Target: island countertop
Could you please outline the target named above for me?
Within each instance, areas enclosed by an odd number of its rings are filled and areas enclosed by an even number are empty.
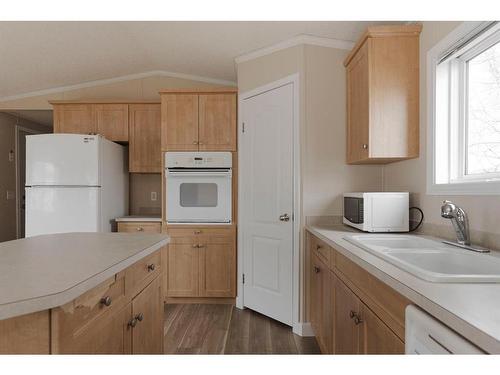
[[[65,233],[37,236],[0,243],[0,320],[61,306],[95,287],[108,278],[168,244],[169,235],[159,234],[101,233]]]

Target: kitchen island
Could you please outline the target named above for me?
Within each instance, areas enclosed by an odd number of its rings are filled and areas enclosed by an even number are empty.
[[[96,233],[67,233],[61,234],[45,235],[7,242],[0,244],[0,353],[158,353],[162,352],[163,332],[163,308],[161,286],[161,251],[169,242],[169,236],[158,234]]]

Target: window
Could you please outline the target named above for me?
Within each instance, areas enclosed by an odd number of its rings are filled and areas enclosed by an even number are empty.
[[[500,25],[495,22],[466,22],[430,51],[428,56],[429,84],[431,95],[429,125],[429,156],[428,194],[500,194]]]

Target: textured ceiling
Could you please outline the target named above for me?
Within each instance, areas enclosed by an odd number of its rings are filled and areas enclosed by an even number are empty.
[[[155,70],[162,70],[232,81],[236,81],[234,58],[242,54],[283,41],[300,34],[305,34],[351,41],[355,41],[367,26],[381,22],[258,22],[0,22],[0,98],[46,89]]]

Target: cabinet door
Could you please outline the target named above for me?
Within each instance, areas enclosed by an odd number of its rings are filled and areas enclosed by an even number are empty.
[[[159,104],[135,104],[129,106],[129,171],[139,173],[161,173],[162,166],[161,159],[160,134],[160,119],[161,113]]]
[[[168,268],[166,273],[167,283],[167,291],[166,293],[168,297],[197,297],[199,292],[198,282],[199,276],[199,250],[194,243],[170,243],[167,250],[168,258]]]
[[[162,96],[161,143],[161,149],[164,151],[198,151],[198,95],[194,94],[169,94]]]
[[[133,299],[132,304],[132,313],[133,319],[136,319],[136,323],[132,330],[132,354],[161,354],[163,350],[163,305],[161,291],[161,280],[158,276],[155,280]]]
[[[54,133],[69,133],[84,134],[95,133],[97,131],[92,113],[92,105],[88,104],[59,104],[54,106],[53,116],[54,114]]]
[[[359,324],[355,323],[353,314],[360,314],[360,301],[358,298],[344,283],[337,279],[335,285],[335,318],[334,322],[335,346],[335,354],[359,354]]]
[[[361,311],[361,317],[362,321],[360,324],[361,337],[360,342],[360,354],[404,354],[405,349],[404,342],[379,319],[366,305],[362,304]]]
[[[368,41],[360,49],[357,54],[347,67],[347,163],[355,163],[369,158],[369,77]]]
[[[322,301],[321,278],[321,263],[315,254],[311,254],[310,284],[310,319],[313,331],[318,341],[320,341],[321,323]]]
[[[334,352],[333,346],[334,342],[333,333],[334,307],[333,300],[334,298],[333,293],[334,281],[335,277],[332,271],[327,268],[326,265],[322,264],[321,275],[322,292],[321,299],[322,300],[321,307],[321,339],[325,352],[332,355]]]
[[[102,135],[109,140],[114,141],[121,141],[125,142],[129,140],[129,134],[128,117],[129,113],[127,104],[95,104],[92,106],[97,132],[97,133]]]
[[[206,240],[202,240],[199,249],[199,275],[200,297],[236,297],[236,256],[235,251],[234,235],[226,236],[219,236],[213,235]]]
[[[59,337],[60,333],[56,330],[52,334],[52,350],[53,354],[131,354],[131,335],[129,323],[131,319],[131,305],[127,304],[124,308],[115,313],[109,314],[97,319],[91,321],[80,329],[75,332],[69,337]]]
[[[208,94],[199,96],[199,151],[236,151],[236,94]]]

